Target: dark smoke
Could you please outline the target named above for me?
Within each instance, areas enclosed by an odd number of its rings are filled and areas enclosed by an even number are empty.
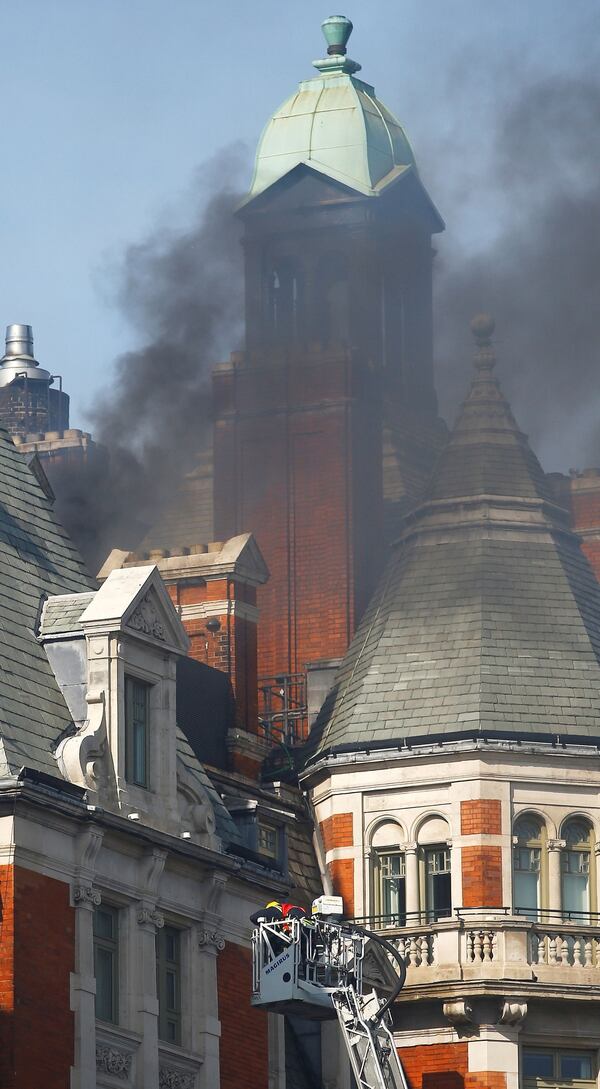
[[[600,298],[600,87],[597,81],[555,78],[525,89],[495,120],[494,147],[489,173],[491,192],[465,191],[465,199],[494,208],[496,218],[484,247],[440,243],[437,294],[437,381],[442,407],[452,416],[468,382],[464,358],[469,354],[468,319],[479,310],[492,311],[497,321],[498,374],[520,422],[548,470],[567,469],[576,457],[580,466],[600,464],[600,414],[596,411],[600,362],[598,314]]]
[[[241,178],[247,173],[244,150],[237,147],[222,152],[199,174],[192,222],[179,231],[157,230],[145,242],[128,247],[118,276],[117,303],[129,320],[143,332],[143,347],[126,353],[116,361],[115,375],[106,394],[89,414],[95,440],[106,448],[108,456],[94,460],[83,469],[69,465],[54,476],[59,515],[94,570],[112,547],[134,548],[154,522],[205,445],[210,411],[210,377],[213,366],[239,346],[242,334],[242,260],[239,222],[233,213],[240,198]]]

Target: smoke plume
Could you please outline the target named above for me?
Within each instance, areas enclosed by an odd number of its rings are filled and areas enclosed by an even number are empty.
[[[482,232],[486,242],[478,245],[476,238],[462,245],[455,239],[440,245],[436,307],[438,361],[437,380],[442,406],[451,417],[468,384],[464,356],[469,353],[467,320],[480,309],[492,312],[497,322],[498,374],[517,416],[547,470],[565,470],[571,465],[600,465],[600,422],[596,407],[600,354],[597,313],[600,301],[600,86],[593,78],[577,80],[557,77],[525,88],[493,119],[493,152],[486,172],[490,191],[464,190],[464,199],[493,210],[494,220]]]
[[[66,465],[55,476],[58,512],[93,570],[112,547],[133,548],[156,520],[207,442],[210,407],[210,377],[213,366],[241,343],[243,309],[240,228],[233,211],[239,200],[238,183],[246,164],[243,148],[235,147],[222,152],[198,174],[192,221],[179,230],[158,229],[142,243],[128,247],[117,277],[116,301],[126,316],[142,333],[143,345],[117,359],[114,377],[104,396],[89,413],[94,437],[108,452],[83,468]]]

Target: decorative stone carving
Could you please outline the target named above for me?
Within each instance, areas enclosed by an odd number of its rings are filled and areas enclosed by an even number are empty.
[[[462,1025],[472,1023],[473,1018],[472,1016],[473,1012],[471,1004],[466,999],[459,999],[450,1001],[443,1002],[443,1013],[447,1020],[453,1025]]]
[[[225,940],[217,931],[201,930],[198,935],[198,941],[199,947],[213,946],[217,951],[222,951],[225,947]]]
[[[505,1000],[502,1009],[499,1020],[500,1023],[511,1025],[520,1025],[526,1017],[528,1007],[526,1002],[513,1001]]]
[[[558,851],[563,850],[566,846],[566,841],[563,839],[553,839],[549,838],[547,841],[547,847],[548,851]]]
[[[164,928],[164,916],[160,911],[147,908],[140,908],[137,913],[137,921],[139,925],[145,925],[149,924],[154,926],[158,929]]]
[[[185,1072],[161,1065],[159,1069],[159,1089],[194,1089],[196,1078],[194,1073],[189,1072]]]
[[[118,1049],[110,1045],[98,1044],[96,1047],[96,1068],[98,1072],[108,1074],[124,1081],[129,1079],[131,1073],[132,1059],[132,1054]]]
[[[92,907],[99,906],[101,902],[101,896],[99,892],[90,886],[79,885],[74,887],[73,892],[73,900],[75,905],[91,906]]]
[[[166,633],[150,593],[147,593],[142,600],[128,621],[128,625],[133,629],[162,641],[166,641]]]
[[[73,736],[66,737],[57,747],[55,755],[60,771],[66,780],[86,789],[98,790],[99,771],[95,763],[103,756],[107,741],[105,717],[104,693],[93,699],[88,694],[88,718]]]

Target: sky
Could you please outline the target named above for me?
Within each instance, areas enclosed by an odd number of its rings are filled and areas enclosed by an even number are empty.
[[[110,390],[118,357],[145,342],[144,316],[130,311],[122,286],[128,253],[162,230],[184,230],[197,211],[198,179],[220,151],[238,145],[235,156],[236,186],[248,184],[256,142],[270,113],[312,72],[311,61],[325,52],[319,24],[331,11],[315,0],[229,0],[228,5],[185,0],[0,0],[4,60],[0,73],[5,161],[0,176],[0,227],[4,260],[0,264],[0,325],[19,321],[33,325],[38,360],[53,373],[61,374],[72,399],[71,426],[88,426],[96,401]],[[412,142],[424,181],[448,226],[438,243],[440,277],[437,364],[443,408],[452,415],[457,401],[455,374],[464,374],[471,350],[464,316],[487,302],[472,285],[487,282],[476,263],[493,264],[496,243],[505,260],[537,212],[536,193],[548,185],[548,170],[560,173],[561,186],[588,191],[587,174],[577,169],[579,152],[585,157],[598,135],[585,129],[596,117],[572,89],[575,82],[595,89],[600,69],[600,5],[590,0],[352,0],[345,12],[355,23],[348,53],[363,65],[362,75],[403,123]],[[592,436],[596,421],[593,367],[587,363],[569,437],[556,442],[556,429],[568,430],[559,411],[551,428],[541,424],[535,405],[547,330],[511,342],[511,329],[498,327],[498,352],[536,354],[537,366],[529,371],[524,357],[509,370],[508,386],[552,469],[596,456]],[[537,125],[532,141],[518,104],[539,87],[535,117],[546,125],[542,148]],[[568,93],[556,91],[545,121],[546,87],[561,89],[564,80]],[[449,308],[462,319],[460,329],[447,327]],[[512,303],[505,312],[522,322]],[[568,321],[577,322],[576,308],[569,308]],[[212,171],[211,183],[218,191],[221,181]],[[505,281],[519,277],[519,262]],[[501,289],[490,285],[491,302]],[[537,324],[548,325],[540,310]]]

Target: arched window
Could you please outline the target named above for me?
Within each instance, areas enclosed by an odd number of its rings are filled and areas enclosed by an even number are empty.
[[[425,909],[425,915],[427,922],[450,916],[452,912],[451,883],[451,850],[449,844],[449,826],[442,817],[429,817],[419,829],[418,837],[421,878],[421,907]]]
[[[372,837],[371,844],[373,851],[373,887],[375,912],[383,925],[396,926],[406,926],[406,887],[405,854],[399,843],[403,837],[402,828],[394,821],[385,821],[376,828]]]
[[[572,818],[563,827],[562,836],[566,845],[561,854],[561,867],[562,871],[561,892],[563,915],[567,918],[581,919],[588,916],[591,909],[593,872],[592,862],[593,856],[593,835],[591,825],[582,818]]]
[[[301,276],[292,261],[282,258],[268,272],[266,285],[267,321],[268,333],[272,341],[279,344],[294,343],[300,339],[302,331],[302,306],[303,296]]]
[[[531,814],[525,814],[516,821],[514,828],[513,873],[513,904],[515,912],[536,919],[542,905],[542,869],[545,858],[545,827],[539,818]]]
[[[317,277],[317,302],[318,324],[317,333],[318,339],[324,346],[347,345],[350,341],[350,312],[348,270],[346,262],[340,257],[331,256],[320,262]]]

